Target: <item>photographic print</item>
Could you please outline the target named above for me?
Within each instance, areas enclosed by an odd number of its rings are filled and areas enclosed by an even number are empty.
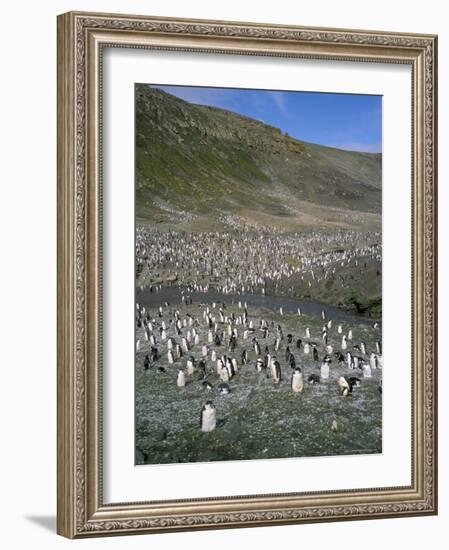
[[[382,96],[139,84],[135,85],[136,338],[135,385],[136,464],[154,464],[382,453]]]

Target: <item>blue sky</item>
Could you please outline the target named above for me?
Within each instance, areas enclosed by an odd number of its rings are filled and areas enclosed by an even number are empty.
[[[279,128],[290,135],[304,141],[350,150],[373,152],[381,152],[382,132],[382,96],[307,92],[252,90],[182,86],[155,86],[156,87],[192,103],[207,105],[226,109],[261,121]]]

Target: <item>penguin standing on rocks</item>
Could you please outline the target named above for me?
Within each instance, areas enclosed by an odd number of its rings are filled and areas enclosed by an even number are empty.
[[[344,397],[346,397],[352,390],[352,388],[345,377],[341,376],[338,380],[337,382],[340,390],[340,395]]]
[[[280,383],[281,379],[281,370],[280,363],[274,358],[273,357],[271,364],[271,372],[273,383],[277,384]]]
[[[264,361],[260,356],[257,360],[256,364],[256,368],[255,366],[257,372],[263,372],[263,371],[266,367]]]
[[[177,382],[177,387],[182,388],[180,387],[185,387],[186,382],[185,375],[182,369],[178,371]]]
[[[321,365],[320,374],[322,380],[325,380],[329,378],[330,371],[330,367],[331,359],[327,357],[325,357]]]
[[[202,432],[209,432],[213,431],[216,427],[216,409],[213,404],[211,400],[208,400],[202,408],[200,418],[200,427]]]
[[[300,367],[295,367],[291,379],[291,386],[294,393],[301,393],[303,390],[304,386],[303,375]]]

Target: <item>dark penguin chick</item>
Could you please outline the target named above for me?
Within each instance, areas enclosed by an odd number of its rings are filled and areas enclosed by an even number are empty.
[[[147,370],[150,368],[150,361],[149,356],[147,353],[144,360],[144,369]]]
[[[206,432],[213,431],[216,427],[216,410],[212,402],[213,401],[208,400],[202,408],[200,416],[200,427],[201,431]]]
[[[224,394],[229,394],[231,391],[230,386],[226,383],[220,383],[217,387],[219,393]]]
[[[248,359],[248,355],[247,350],[243,350],[241,356],[241,364],[244,365],[247,363]]]
[[[302,340],[301,339],[297,339],[296,343],[296,347],[299,349],[300,349],[302,344]]]
[[[360,378],[352,376],[350,377],[346,376],[344,377],[351,387],[351,392],[352,390],[352,388],[360,386],[361,382]]]
[[[214,336],[214,343],[216,346],[220,346],[221,345],[221,341],[220,337],[218,333],[217,332]]]
[[[313,360],[315,361],[319,361],[319,356],[318,351],[316,346],[313,346],[312,350],[313,354]]]
[[[166,371],[166,369],[164,367],[160,366],[159,366],[157,370],[159,371],[157,372],[165,373]]]
[[[285,352],[285,361],[289,361],[290,354],[291,354],[289,346],[287,346]]]
[[[229,340],[228,349],[229,352],[234,352],[237,344],[237,340],[235,336],[233,335],[232,335]]]
[[[290,344],[292,343],[293,335],[291,334],[287,334],[287,343]]]
[[[202,386],[204,390],[208,390],[209,391],[213,389],[213,386],[209,381],[205,380],[202,382]]]
[[[293,369],[296,367],[296,361],[294,355],[291,353],[288,360],[289,362],[290,367]]]
[[[337,351],[338,352],[334,352],[334,356],[340,364],[345,362],[345,357],[341,352]]]
[[[204,360],[200,360],[198,364],[198,375],[197,379],[200,380],[201,380],[206,377],[206,364]]]
[[[152,345],[150,352],[151,353],[151,357],[152,361],[156,361],[159,359],[159,355],[157,347],[153,346]]]
[[[312,374],[308,377],[307,382],[311,385],[319,384],[320,382],[320,378],[319,376],[315,374]]]

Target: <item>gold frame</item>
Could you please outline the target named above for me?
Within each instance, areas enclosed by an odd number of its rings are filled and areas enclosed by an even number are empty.
[[[57,532],[72,539],[93,536],[286,524],[296,523],[437,514],[437,380],[436,375],[437,315],[436,134],[437,78],[437,36],[429,35],[315,28],[246,23],[71,12],[58,16],[58,511]],[[101,294],[102,288],[101,235],[101,71],[102,49],[106,46],[263,55],[409,64],[412,69],[412,191],[412,346],[412,485],[404,487],[264,495],[134,503],[104,504],[102,498],[101,394],[102,356]]]

